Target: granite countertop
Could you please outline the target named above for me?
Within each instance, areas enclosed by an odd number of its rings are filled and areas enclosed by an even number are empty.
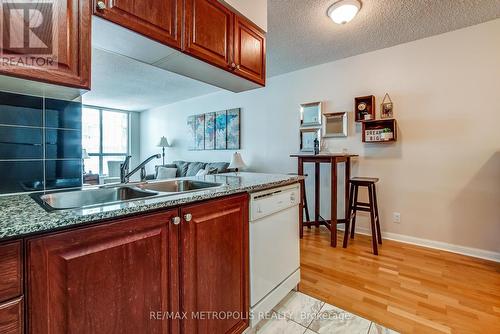
[[[210,175],[199,177],[187,177],[181,179],[188,179],[222,183],[226,186],[188,193],[149,198],[118,203],[103,206],[72,210],[48,212],[44,209],[28,195],[17,195],[0,197],[0,240],[17,238],[33,234],[96,222],[165,208],[174,207],[185,204],[243,192],[253,192],[294,183],[299,181],[302,177],[289,175],[253,173],[227,173],[229,174]]]

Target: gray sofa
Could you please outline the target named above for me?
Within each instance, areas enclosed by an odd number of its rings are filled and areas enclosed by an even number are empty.
[[[148,175],[146,179],[156,179],[158,168],[160,167],[177,168],[176,177],[195,176],[199,171],[203,169],[207,169],[209,174],[213,174],[224,173],[229,171],[228,167],[230,163],[224,162],[188,162],[179,160],[172,163],[158,166],[156,166],[155,175]]]

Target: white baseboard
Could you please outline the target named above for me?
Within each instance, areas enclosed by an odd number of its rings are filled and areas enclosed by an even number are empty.
[[[385,239],[392,240],[404,243],[416,245],[451,252],[473,257],[484,259],[496,262],[500,262],[500,253],[491,251],[468,247],[437,241],[389,232],[382,232],[382,238]],[[356,234],[371,235],[371,231],[368,229],[360,227],[356,227]],[[343,224],[338,226],[340,230],[344,230]]]

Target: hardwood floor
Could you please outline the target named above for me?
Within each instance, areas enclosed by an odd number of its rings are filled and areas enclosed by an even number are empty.
[[[299,290],[304,293],[403,333],[500,333],[500,264],[447,252],[386,240],[379,250],[379,256],[373,256],[371,246],[371,237],[356,234],[355,240],[351,240],[347,249],[330,247],[329,231],[323,227],[304,230],[304,237],[301,242],[301,265],[302,279]],[[339,245],[342,245],[343,232],[338,234]]]

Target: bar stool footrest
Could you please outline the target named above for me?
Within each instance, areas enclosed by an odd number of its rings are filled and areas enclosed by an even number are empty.
[[[356,207],[356,209],[354,210],[359,211],[369,212],[371,211],[370,208],[360,207]]]

